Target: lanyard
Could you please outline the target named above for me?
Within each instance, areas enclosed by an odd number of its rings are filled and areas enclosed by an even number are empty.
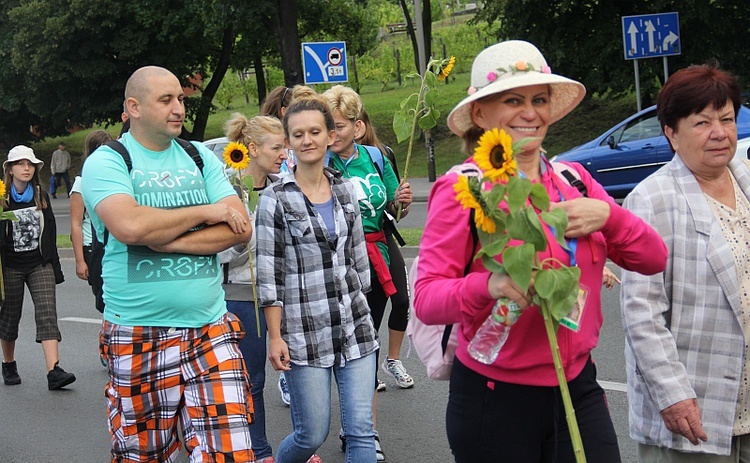
[[[540,170],[543,176],[548,171],[552,173],[552,180],[553,184],[557,190],[561,203],[566,200],[558,184],[558,180],[557,175],[548,160],[540,153],[541,162],[540,166]],[[571,267],[577,266],[577,261],[576,256],[578,240],[577,238],[565,238],[566,247],[564,249],[568,255]],[[553,226],[546,224],[551,229],[552,233],[556,235],[556,232]],[[524,178],[527,178],[523,172],[519,170],[519,175]]]

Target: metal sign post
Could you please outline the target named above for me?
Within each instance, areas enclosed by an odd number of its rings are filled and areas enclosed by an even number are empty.
[[[625,60],[634,60],[634,67],[636,86],[637,105],[640,112],[641,108],[641,100],[639,80],[638,59],[663,56],[665,82],[669,75],[667,57],[681,54],[681,44],[679,30],[679,18],[677,12],[622,17],[622,25]]]

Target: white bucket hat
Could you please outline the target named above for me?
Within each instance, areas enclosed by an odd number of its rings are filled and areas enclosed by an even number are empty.
[[[11,149],[8,154],[8,159],[3,163],[3,167],[4,171],[7,170],[8,164],[24,159],[28,160],[33,163],[38,170],[42,168],[44,164],[41,160],[36,157],[33,150],[26,146],[22,145],[18,145]]]
[[[509,40],[490,46],[477,55],[472,65],[471,86],[468,91],[469,96],[463,100],[452,110],[447,119],[449,127],[456,135],[461,136],[474,125],[471,116],[471,103],[485,97],[515,88],[543,84],[548,84],[551,88],[550,109],[551,113],[550,124],[562,118],[576,107],[585,96],[585,88],[581,83],[552,73],[545,59],[539,50],[530,43],[518,40]]]

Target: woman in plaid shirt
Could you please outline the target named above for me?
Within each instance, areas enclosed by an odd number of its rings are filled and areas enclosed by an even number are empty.
[[[296,100],[287,109],[283,122],[286,136],[297,157],[297,166],[291,175],[285,176],[264,190],[258,205],[256,219],[260,305],[265,310],[268,326],[270,360],[275,369],[285,371],[291,397],[291,411],[294,430],[279,446],[277,457],[279,463],[307,461],[326,439],[330,428],[331,376],[335,375],[339,395],[343,429],[347,440],[346,461],[376,462],[372,412],[372,392],[375,386],[376,352],[379,346],[365,294],[370,288],[370,272],[362,223],[353,185],[334,170],[324,167],[326,151],[335,138],[334,123],[326,101],[316,95]]]

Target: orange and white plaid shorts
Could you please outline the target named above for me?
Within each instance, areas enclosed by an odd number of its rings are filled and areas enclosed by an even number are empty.
[[[229,312],[216,321],[200,328],[129,327],[104,321],[100,334],[100,349],[107,361],[110,378],[105,390],[107,400],[112,462],[173,462],[181,449],[176,426],[179,420],[190,461],[241,462],[255,461],[248,426],[253,420],[253,408],[249,378],[238,344],[245,332],[241,322]]]

